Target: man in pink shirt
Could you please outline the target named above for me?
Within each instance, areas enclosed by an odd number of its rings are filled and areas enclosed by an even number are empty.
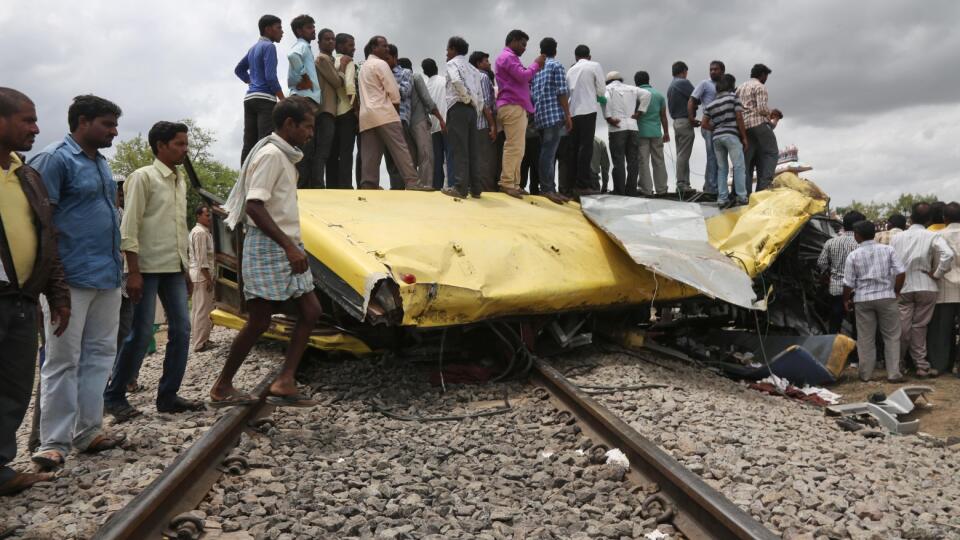
[[[506,46],[496,60],[495,70],[499,93],[497,99],[497,119],[504,131],[505,141],[503,150],[502,171],[499,184],[501,192],[519,198],[525,193],[519,189],[520,169],[525,149],[527,115],[534,112],[530,94],[530,83],[536,73],[544,65],[545,56],[541,54],[529,67],[524,67],[519,58],[525,52],[529,36],[521,30],[511,30],[505,40]]]

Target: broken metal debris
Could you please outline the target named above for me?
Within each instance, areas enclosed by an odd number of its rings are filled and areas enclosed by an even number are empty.
[[[903,386],[884,399],[876,402],[863,402],[828,406],[826,410],[827,414],[850,418],[854,418],[861,415],[869,415],[873,418],[885,429],[891,433],[898,434],[913,434],[919,431],[919,420],[899,421],[898,415],[907,415],[915,409],[916,401],[921,398],[927,401],[926,394],[934,392],[933,387],[925,386]]]

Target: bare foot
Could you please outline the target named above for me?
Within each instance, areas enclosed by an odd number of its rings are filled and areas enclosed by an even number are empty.
[[[210,391],[210,396],[213,401],[218,401],[223,400],[241,393],[238,389],[235,388],[232,383],[221,384],[215,384]]]

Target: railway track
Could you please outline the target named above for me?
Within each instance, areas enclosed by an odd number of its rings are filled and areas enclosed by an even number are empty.
[[[628,480],[645,487],[645,492],[652,493],[643,502],[644,521],[648,524],[669,523],[687,539],[771,539],[777,537],[748,514],[600,404],[545,361],[537,359],[532,363],[531,382],[538,387],[537,396],[550,402],[580,428],[593,443],[589,453],[602,452],[614,448],[620,449],[630,461]],[[230,409],[199,439],[187,449],[151,484],[125,507],[113,515],[95,535],[96,539],[138,539],[168,537],[189,539],[202,537],[203,522],[188,513],[197,507],[224,471],[232,467],[244,468],[243,458],[229,455],[242,433],[258,419],[270,414],[273,408],[261,400],[257,405]],[[272,375],[260,382],[255,391],[261,397],[266,394]]]

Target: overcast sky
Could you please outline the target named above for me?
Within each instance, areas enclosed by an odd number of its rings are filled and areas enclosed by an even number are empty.
[[[66,134],[66,110],[73,96],[92,92],[117,102],[125,110],[120,125],[120,140],[145,132],[154,121],[190,118],[217,133],[214,157],[238,167],[242,130],[242,100],[246,87],[233,74],[234,65],[258,37],[257,18],[266,12],[282,17],[286,32],[279,46],[281,60],[294,40],[288,21],[300,13],[312,14],[319,26],[355,35],[359,50],[372,34],[385,34],[416,67],[425,56],[443,61],[447,37],[459,33],[476,49],[497,55],[510,28],[523,28],[532,38],[524,62],[533,61],[540,38],[551,35],[560,43],[558,59],[569,66],[576,44],[586,43],[603,68],[629,74],[641,69],[651,72],[654,87],[666,92],[673,60],[685,60],[694,84],[706,76],[710,59],[722,59],[740,83],[748,78],[751,65],[762,61],[774,70],[768,82],[771,103],[786,114],[776,131],[780,146],[797,144],[801,159],[816,168],[806,175],[831,194],[835,205],[858,199],[890,200],[902,192],[933,192],[946,199],[959,199],[960,115],[956,53],[960,48],[960,34],[953,28],[960,17],[960,2],[927,0],[923,2],[859,1],[707,1],[641,2],[626,0],[579,2],[416,0],[342,3],[241,1],[227,2],[169,0],[162,2],[4,0],[0,16],[0,84],[24,91],[37,103],[41,130],[35,151]],[[695,186],[702,185],[704,147],[698,136],[692,163]],[[281,61],[279,79],[285,84],[287,66]]]

